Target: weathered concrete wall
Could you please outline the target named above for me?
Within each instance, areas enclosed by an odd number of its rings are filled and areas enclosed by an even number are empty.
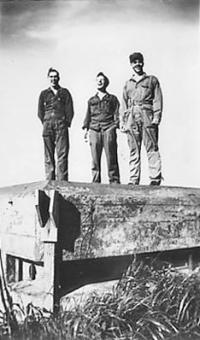
[[[66,259],[90,258],[133,254],[134,252],[139,253],[180,248],[195,247],[200,245],[200,189],[165,187],[146,187],[142,186],[131,188],[125,185],[115,185],[111,186],[101,185],[93,185],[75,184],[57,185],[51,187],[56,188],[66,200],[74,204],[81,214],[81,232],[80,237],[76,240],[74,248],[74,253],[66,252]]]
[[[34,188],[38,188],[38,183],[36,184],[22,185],[0,189],[0,229],[1,249],[5,249],[8,254],[15,256],[19,256],[23,258],[35,261],[41,261],[43,255],[41,239],[41,230],[37,216],[35,207],[36,201],[36,193]]]
[[[64,249],[64,260],[72,260],[113,256],[156,251],[200,246],[200,189],[191,188],[157,187],[142,186],[132,187],[125,185],[98,185],[81,183],[51,182],[40,182],[0,189],[0,225],[2,241],[12,255],[32,258],[38,261],[42,260],[42,243],[40,242],[42,229],[39,225],[35,207],[36,189],[44,190],[48,197],[50,190],[57,190],[60,195],[60,222],[61,226],[59,238]],[[80,227],[78,223],[78,214],[80,214]]]
[[[191,188],[157,187],[142,186],[132,187],[125,185],[106,185],[79,183],[55,182],[39,182],[0,189],[0,233],[2,256],[6,254],[44,265],[41,269],[41,276],[36,275],[36,280],[17,285],[16,290],[22,297],[22,287],[26,297],[24,301],[39,304],[40,296],[42,296],[41,305],[47,306],[52,310],[64,292],[68,292],[84,284],[119,278],[124,269],[131,259],[133,254],[137,254],[168,251],[173,253],[173,250],[194,248],[198,258],[200,243],[200,189]],[[186,258],[191,254],[189,249]],[[18,280],[20,275],[18,270]]]

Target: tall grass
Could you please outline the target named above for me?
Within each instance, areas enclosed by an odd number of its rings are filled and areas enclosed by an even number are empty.
[[[47,339],[49,340],[54,339],[59,340],[63,339],[72,340],[170,340],[195,340],[200,339],[200,280],[197,274],[186,276],[178,272],[170,266],[156,268],[152,265],[148,266],[142,263],[137,263],[134,261],[123,275],[117,286],[110,292],[102,295],[94,294],[90,295],[84,305],[78,305],[69,311],[60,312],[56,315],[50,314],[47,316],[39,309],[30,304],[25,311],[15,307],[16,318],[17,320],[17,313],[24,313],[24,322],[13,329],[10,335],[5,333],[5,317],[0,314],[0,339],[7,339],[34,340]]]

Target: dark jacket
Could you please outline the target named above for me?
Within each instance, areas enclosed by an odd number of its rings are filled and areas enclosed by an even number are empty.
[[[38,110],[38,116],[42,123],[46,120],[48,120],[52,118],[61,118],[65,117],[65,120],[68,126],[70,126],[74,114],[73,103],[71,95],[69,91],[65,88],[59,87],[56,96],[51,89],[51,88],[46,89],[42,91],[39,97]]]
[[[84,121],[82,129],[91,129],[96,131],[105,130],[113,126],[114,127],[118,128],[119,126],[119,102],[116,96],[112,95],[113,94],[106,93],[104,97],[101,100],[98,95],[99,94],[97,94],[89,99],[88,104],[87,112]]]

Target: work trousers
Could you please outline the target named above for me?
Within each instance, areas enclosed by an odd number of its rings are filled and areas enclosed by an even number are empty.
[[[69,139],[68,128],[66,122],[62,119],[51,119],[44,121],[43,126],[44,155],[45,161],[45,171],[47,180],[64,180],[68,181],[68,161],[69,143]],[[55,160],[55,152],[56,150],[57,163]]]
[[[100,131],[90,130],[89,135],[90,144],[92,157],[92,182],[96,182],[101,183],[101,159],[103,148],[104,148],[106,156],[108,171],[109,183],[120,183],[120,179],[118,162],[117,149],[117,137],[116,128],[110,128],[104,131],[102,130]]]
[[[156,182],[160,185],[161,177],[161,159],[158,146],[158,125],[151,124],[151,119],[149,119],[148,112],[143,111],[139,111],[134,118],[130,129],[127,133],[127,139],[130,151],[130,158],[129,162],[130,170],[130,183],[139,184],[140,180],[141,170],[141,145],[143,141],[147,154],[148,159],[149,173],[150,181]]]

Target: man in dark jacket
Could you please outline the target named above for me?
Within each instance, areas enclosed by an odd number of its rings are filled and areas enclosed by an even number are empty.
[[[38,112],[38,116],[43,125],[44,157],[45,155],[45,171],[47,180],[68,180],[68,163],[69,141],[68,126],[69,128],[74,114],[72,98],[70,92],[66,88],[62,88],[59,84],[60,77],[58,71],[52,68],[50,68],[48,72],[48,76],[50,83],[50,87],[42,91],[39,97]],[[57,154],[57,175],[56,177],[55,164],[55,149]]]
[[[130,151],[130,179],[129,184],[137,185],[140,181],[141,163],[140,159],[141,149],[142,139],[147,152],[149,169],[150,185],[160,185],[162,177],[161,172],[161,159],[158,146],[158,129],[161,119],[163,106],[162,93],[159,81],[154,75],[148,75],[143,71],[144,61],[143,55],[139,52],[135,52],[129,56],[130,63],[133,70],[133,76],[126,83],[123,90],[123,96],[121,110],[121,131],[127,133],[127,138]]]
[[[89,131],[89,138],[91,150],[92,158],[92,173],[93,177],[91,181],[101,183],[101,157],[103,148],[104,148],[107,160],[109,183],[120,183],[120,179],[118,162],[117,151],[117,136],[116,129],[119,128],[119,102],[116,96],[110,94],[106,91],[109,81],[107,77],[101,72],[96,76],[97,88],[97,92],[94,96],[90,98],[88,102],[88,106],[86,116],[83,125],[83,129],[87,129],[86,136],[87,139],[88,129]]]

